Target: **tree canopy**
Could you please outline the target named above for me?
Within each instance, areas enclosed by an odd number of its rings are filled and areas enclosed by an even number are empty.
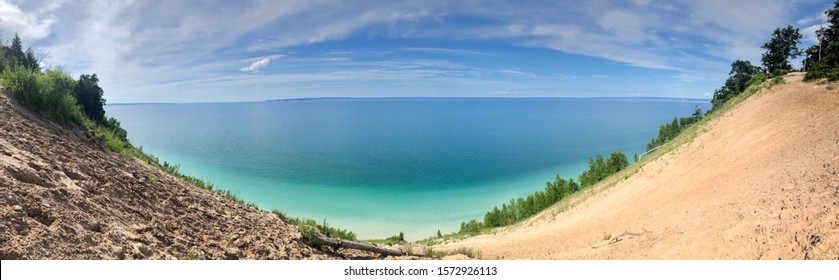
[[[830,45],[831,43],[839,41],[839,1],[836,1],[833,8],[827,10],[825,13],[827,16],[827,24],[826,28],[822,30],[820,36],[825,46]]]
[[[751,64],[749,61],[737,60],[731,64],[731,70],[729,73],[729,77],[721,88],[716,90],[713,97],[712,102],[715,108],[720,105],[732,97],[737,95],[745,90],[753,76],[760,73],[760,68]]]
[[[785,28],[778,28],[774,31],[770,40],[761,47],[767,50],[762,56],[762,61],[765,68],[769,73],[773,73],[777,70],[791,70],[792,68],[788,60],[796,57],[801,53],[797,46],[802,37],[798,28],[794,28],[791,24]]]
[[[833,7],[824,12],[827,16],[827,25],[822,27],[817,33],[819,44],[809,47],[805,52],[806,57],[804,62],[807,73],[805,79],[827,78],[831,80],[839,80],[839,1],[836,1]]]
[[[18,65],[30,70],[40,70],[40,64],[36,56],[34,51],[31,47],[24,51],[22,46],[22,42],[18,34],[15,34],[9,46],[4,45],[0,46],[0,72],[6,69],[9,69]]]
[[[106,123],[104,107],[105,101],[102,88],[98,84],[99,79],[96,74],[81,74],[77,83],[73,95],[78,102],[84,114],[89,118],[101,124]]]

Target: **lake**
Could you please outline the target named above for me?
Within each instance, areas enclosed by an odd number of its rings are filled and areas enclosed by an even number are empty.
[[[461,221],[479,218],[494,206],[542,189],[556,175],[575,178],[587,168],[588,158],[621,150],[631,159],[634,153],[642,154],[646,143],[657,134],[660,123],[672,121],[674,116],[690,116],[697,104],[707,111],[709,101],[647,98],[375,98],[371,99],[322,99],[231,103],[106,105],[107,114],[120,120],[132,143],[168,162],[178,164],[184,174],[212,181],[217,188],[227,189],[265,210],[278,209],[291,216],[311,218],[356,232],[359,238],[384,238],[404,231],[408,239],[419,239],[434,235],[438,229],[444,233],[457,231]]]

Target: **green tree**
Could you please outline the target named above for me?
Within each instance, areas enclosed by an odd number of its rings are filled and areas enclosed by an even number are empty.
[[[807,79],[827,78],[831,80],[839,80],[839,41],[830,44],[823,53],[822,59],[814,64],[805,77]]]
[[[762,56],[762,61],[765,68],[769,73],[774,73],[778,70],[791,70],[792,68],[789,62],[789,58],[794,58],[799,55],[800,51],[797,46],[802,36],[799,32],[799,28],[795,28],[791,25],[789,25],[785,28],[778,28],[773,32],[772,37],[769,42],[766,43],[761,47],[767,50]]]
[[[18,34],[16,33],[12,40],[11,47],[10,45],[11,53],[15,58],[16,58],[18,62],[22,61],[25,55],[25,54],[22,47],[22,43],[20,38]]]
[[[819,60],[820,56],[819,49],[819,45],[813,45],[803,51],[803,55],[805,56],[804,60],[802,62],[803,70],[806,71],[812,69],[815,64]]]
[[[827,25],[825,29],[821,32],[820,36],[823,44],[822,48],[829,46],[831,43],[839,41],[839,1],[835,1],[833,8],[827,10],[825,13],[827,16]]]
[[[21,64],[25,67],[29,69],[38,70],[40,70],[40,66],[34,52],[31,47],[26,50],[21,60]]]
[[[731,70],[729,73],[729,77],[720,89],[715,90],[712,103],[715,107],[719,106],[731,98],[738,95],[744,91],[752,77],[760,72],[760,68],[751,64],[749,61],[737,60],[731,64]]]
[[[98,84],[98,78],[96,74],[89,75],[87,74],[81,74],[73,94],[82,109],[83,113],[91,119],[100,124],[105,125],[107,121],[105,117],[104,105],[106,101],[103,97],[103,90]]]
[[[697,121],[703,117],[702,109],[701,109],[699,105],[696,105],[695,108],[695,110],[691,117],[695,120],[693,121]]]
[[[607,176],[618,172],[622,170],[628,166],[628,160],[625,154],[616,151],[612,153],[606,163],[606,165],[608,168],[608,172]]]
[[[11,69],[20,64],[19,53],[15,50],[21,50],[22,48],[20,39],[17,35],[12,39],[12,44],[8,46],[0,44],[0,72],[3,72],[9,69]]]
[[[833,7],[825,12],[828,18],[827,25],[817,33],[819,40],[819,45],[808,48],[806,52],[807,56],[805,62],[808,67],[805,79],[827,78],[831,80],[839,80],[839,1],[836,1]]]

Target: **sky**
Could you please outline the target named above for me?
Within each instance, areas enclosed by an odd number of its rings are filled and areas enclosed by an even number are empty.
[[[816,43],[814,32],[826,19],[824,11],[833,6],[833,0],[753,1],[432,1],[128,1],[0,0],[0,35],[6,45],[17,32],[25,44],[43,56],[43,67],[62,67],[71,74],[97,73],[109,104],[135,102],[218,102],[321,97],[637,97],[708,98],[724,83],[733,61],[741,58],[759,66],[762,48],[774,29],[789,24],[801,29],[804,38],[800,47],[805,48]]]

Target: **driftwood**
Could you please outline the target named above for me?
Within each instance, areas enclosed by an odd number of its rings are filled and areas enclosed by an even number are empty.
[[[319,245],[331,246],[336,249],[339,248],[345,248],[362,250],[391,256],[398,256],[409,255],[404,252],[380,247],[370,244],[353,241],[344,240],[336,238],[330,238],[319,234],[309,240],[314,244]]]

